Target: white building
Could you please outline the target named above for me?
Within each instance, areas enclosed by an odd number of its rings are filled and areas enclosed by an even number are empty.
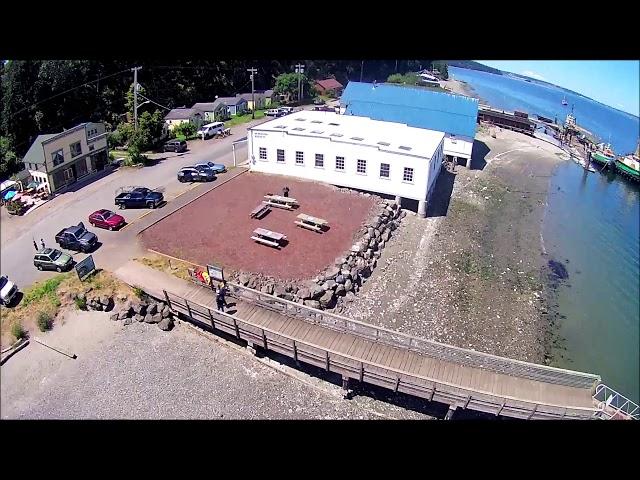
[[[301,111],[250,128],[248,132],[248,152],[251,169],[260,172],[293,176],[379,193],[396,196],[398,202],[402,197],[419,201],[418,213],[426,216],[426,203],[430,196],[441,168],[443,157],[444,133],[408,126],[404,124],[373,120],[366,117],[339,115],[330,112],[312,111]]]

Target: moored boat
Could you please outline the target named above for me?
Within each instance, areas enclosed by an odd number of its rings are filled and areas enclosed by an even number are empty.
[[[591,160],[604,165],[616,160],[615,154],[608,143],[606,146],[603,144],[599,144],[597,150],[591,154]]]
[[[631,178],[637,181],[640,180],[640,158],[634,155],[627,155],[616,160],[616,168],[618,172]]]

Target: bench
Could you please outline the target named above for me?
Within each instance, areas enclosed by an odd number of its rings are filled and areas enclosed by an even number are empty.
[[[255,241],[266,245],[271,246],[278,248],[280,247],[279,243],[272,241],[266,239],[261,237],[255,236],[250,237]]]
[[[300,227],[319,232],[321,231],[321,227],[308,223],[307,223],[300,221],[295,221],[294,223]]]
[[[263,216],[270,211],[270,207],[264,202],[262,202],[261,205],[257,206],[254,210],[252,210],[250,214],[250,218],[255,218],[259,219]]]
[[[269,206],[274,206],[272,207],[280,208],[288,210],[293,210],[293,208],[291,205],[280,203],[269,201],[266,204]]]

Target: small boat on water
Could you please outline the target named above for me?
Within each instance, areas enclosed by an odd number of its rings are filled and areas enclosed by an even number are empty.
[[[566,97],[567,96],[563,97],[562,104],[563,106],[567,106],[568,104],[567,100],[566,102]]]
[[[599,144],[596,151],[592,153],[592,160],[602,165],[607,165],[607,164],[616,160],[615,154],[611,148],[610,144]]]

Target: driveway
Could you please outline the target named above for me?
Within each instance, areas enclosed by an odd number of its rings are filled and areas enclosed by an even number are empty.
[[[97,267],[112,270],[133,256],[142,253],[135,236],[146,222],[174,209],[173,203],[185,203],[237,173],[234,168],[225,174],[219,175],[217,180],[211,183],[190,185],[178,182],[176,174],[181,167],[200,162],[211,161],[233,166],[232,143],[245,136],[249,127],[266,121],[262,119],[234,127],[231,136],[223,139],[198,140],[190,141],[188,151],[180,154],[171,153],[157,154],[150,156],[158,159],[157,165],[141,168],[121,168],[75,191],[63,193],[25,217],[13,217],[3,214],[0,232],[0,273],[6,275],[22,289],[39,280],[56,275],[54,272],[39,272],[33,265],[34,239],[40,244],[41,237],[47,246],[55,246],[55,234],[62,229],[82,221],[96,234],[102,244],[93,254]],[[121,231],[111,231],[90,227],[87,216],[99,208],[114,209],[114,193],[119,187],[137,185],[160,189],[168,203],[158,211],[150,211],[146,209],[128,209],[121,212],[129,224]],[[239,164],[247,158],[246,143],[236,146],[236,156]],[[70,252],[76,261],[85,258],[85,254]]]

